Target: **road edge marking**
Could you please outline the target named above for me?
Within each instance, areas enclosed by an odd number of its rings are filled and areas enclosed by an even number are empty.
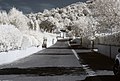
[[[88,65],[83,65],[85,64],[80,63],[83,69],[84,69],[87,74],[87,76],[96,76],[96,72],[91,69],[90,68]],[[74,49],[71,49],[76,58],[80,61],[80,58],[77,53]],[[68,41],[68,45],[71,47],[70,43]]]
[[[79,56],[78,56],[76,51],[73,49],[71,49],[76,58],[79,60]],[[71,48],[71,46],[70,44],[68,40],[68,44]]]
[[[72,50],[72,51],[77,59],[80,60],[79,56],[78,56],[76,51],[73,49]]]

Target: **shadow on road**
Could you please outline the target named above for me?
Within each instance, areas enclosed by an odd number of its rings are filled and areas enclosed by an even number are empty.
[[[88,77],[84,80],[79,80],[82,81],[120,81],[120,77],[118,76],[119,77],[112,75],[105,75],[103,76],[94,76]]]
[[[94,71],[96,72],[96,75],[94,76],[89,76],[85,78],[87,79],[83,80],[77,80],[80,81],[120,81],[120,76],[114,76],[113,72],[112,69],[113,71],[114,59],[112,59],[106,56],[99,53],[93,52],[94,51],[88,52],[86,52],[86,50],[90,50],[91,49],[86,49],[82,47],[76,45],[75,47],[75,45],[71,47],[74,49],[75,49],[80,59],[80,63],[81,61],[83,65],[86,65]]]
[[[87,53],[78,53],[79,56],[82,60],[83,58],[83,63],[87,64],[94,70],[112,70],[113,69],[114,61],[114,60],[109,58],[109,57],[103,55],[95,52],[91,52]]]
[[[13,74],[22,75],[27,75],[25,74],[29,75],[33,75],[36,76],[34,75],[39,76],[49,76],[64,75],[77,75],[84,74],[85,76],[85,73],[81,67],[35,67],[33,68],[8,68],[0,69],[0,75],[15,75]]]

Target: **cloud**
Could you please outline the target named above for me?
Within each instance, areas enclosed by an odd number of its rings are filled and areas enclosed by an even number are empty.
[[[0,5],[0,10],[2,10],[2,7]]]
[[[0,0],[0,7],[1,5],[2,9],[7,10],[7,11],[13,7],[19,8],[18,9],[23,11],[25,13],[33,12],[37,12],[41,11],[41,13],[44,9],[48,9],[49,10],[53,8],[60,7],[60,8],[68,5],[74,3],[72,2],[83,1],[85,0]]]
[[[3,10],[8,10],[12,8],[13,6],[7,3],[4,3],[0,4],[0,6],[1,6]]]
[[[42,10],[46,9],[50,9],[56,7],[55,5],[47,3],[43,3],[36,5]]]
[[[31,7],[27,6],[19,6],[19,9],[26,13],[34,12],[33,11],[33,9]]]

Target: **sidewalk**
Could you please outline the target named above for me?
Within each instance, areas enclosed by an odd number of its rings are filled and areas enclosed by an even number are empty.
[[[79,46],[73,45],[71,45],[71,48],[75,48],[74,49],[77,53],[80,59],[80,62],[81,60],[83,65],[88,65],[88,67],[94,71],[96,75],[94,76],[89,76],[85,78],[87,79],[81,81],[120,81],[120,77],[118,77],[114,76],[112,69],[114,64],[114,59],[112,59],[99,53],[90,51],[90,49],[86,49]],[[80,49],[77,48],[78,46],[79,48]]]

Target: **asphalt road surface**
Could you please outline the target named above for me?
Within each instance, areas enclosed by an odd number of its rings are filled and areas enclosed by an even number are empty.
[[[62,41],[59,41],[54,45],[48,48],[38,52],[28,57],[17,61],[10,64],[0,66],[0,81],[75,81],[84,80],[86,77],[86,73],[84,69],[83,69],[81,64],[76,57],[73,52],[70,48],[68,44],[68,41],[64,40],[60,40]]]

